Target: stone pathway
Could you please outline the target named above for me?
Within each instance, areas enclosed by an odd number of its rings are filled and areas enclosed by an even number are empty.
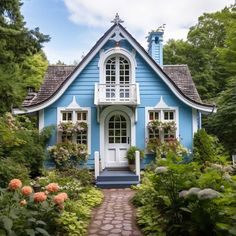
[[[94,210],[92,219],[89,228],[89,232],[88,236],[98,236],[102,235],[117,236],[142,236],[142,234],[136,225],[135,220],[135,210],[129,201],[134,195],[134,191],[130,189],[103,189],[104,197],[104,201],[101,206]]]

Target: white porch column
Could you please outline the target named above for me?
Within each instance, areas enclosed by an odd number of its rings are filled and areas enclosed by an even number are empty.
[[[95,172],[95,178],[96,180],[99,175],[99,153],[100,152],[96,151],[94,153],[94,158]]]
[[[135,163],[136,175],[138,176],[139,182],[140,180],[140,152],[139,151],[135,151]]]

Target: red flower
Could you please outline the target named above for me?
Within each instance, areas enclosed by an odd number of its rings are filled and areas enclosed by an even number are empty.
[[[21,180],[17,179],[12,179],[9,184],[9,186],[8,184],[9,188],[14,190],[22,187],[22,183]]]

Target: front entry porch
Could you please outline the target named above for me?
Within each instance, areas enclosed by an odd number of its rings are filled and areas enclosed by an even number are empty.
[[[100,173],[98,177],[97,176],[96,185],[97,187],[105,189],[112,188],[125,188],[129,187],[133,185],[138,185],[139,183],[139,176],[132,172],[127,168],[122,168],[124,169],[106,169]]]

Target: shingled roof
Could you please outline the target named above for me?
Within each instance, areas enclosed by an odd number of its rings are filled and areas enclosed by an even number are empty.
[[[41,87],[38,93],[36,94],[29,93],[22,105],[24,107],[29,107],[40,104],[46,101],[50,98],[56,93],[71,74],[75,70],[76,66],[64,66],[52,65],[54,66],[49,66],[45,76],[44,82]],[[167,76],[168,76],[184,95],[193,101],[200,103],[202,103],[199,95],[196,88],[187,65],[167,65],[163,67],[163,70]]]

